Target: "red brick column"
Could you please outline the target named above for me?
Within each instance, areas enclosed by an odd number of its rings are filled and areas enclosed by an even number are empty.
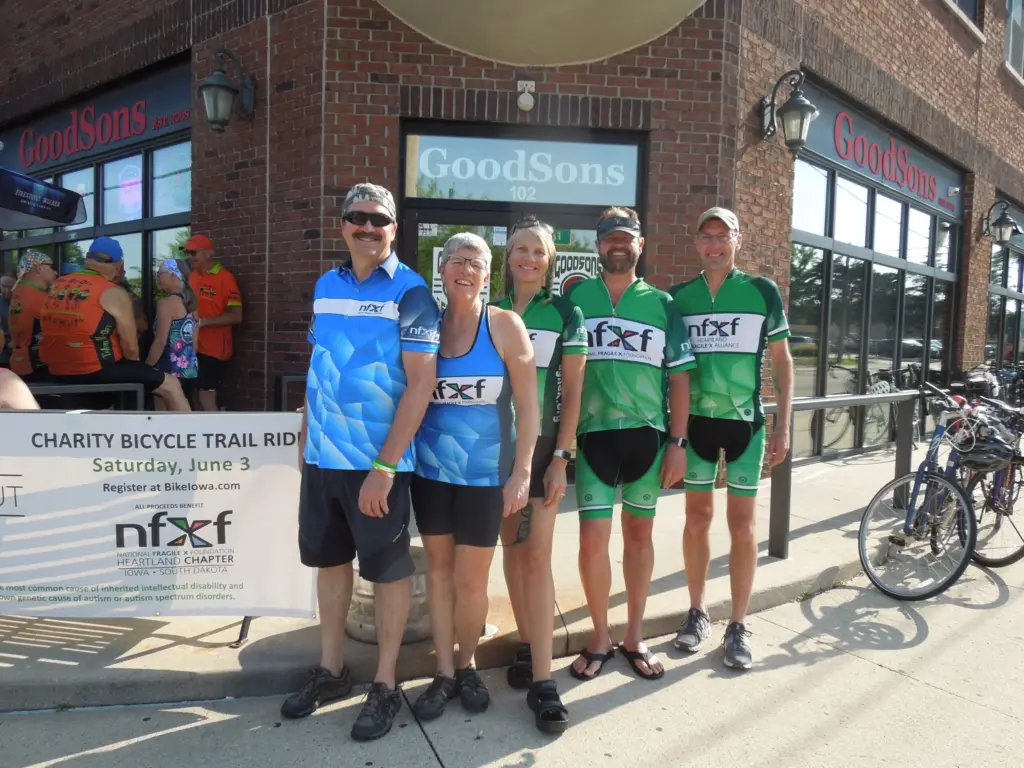
[[[988,312],[988,285],[991,263],[992,240],[982,233],[982,217],[997,198],[992,184],[975,174],[967,174],[963,193],[964,205],[964,217],[960,253],[961,264],[960,275],[957,285],[957,301],[953,320],[954,328],[954,369],[961,371],[984,362]]]

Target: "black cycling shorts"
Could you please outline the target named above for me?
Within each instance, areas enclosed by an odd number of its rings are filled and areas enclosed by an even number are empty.
[[[556,442],[556,436],[552,435],[548,436],[541,435],[536,442],[532,462],[529,495],[530,499],[541,499],[545,498],[544,476],[553,458]]]
[[[308,567],[328,568],[351,563],[358,555],[360,576],[367,581],[377,583],[395,582],[411,576],[415,570],[410,551],[410,472],[397,473],[388,500],[389,512],[381,518],[364,515],[358,508],[359,493],[369,471],[324,469],[306,462],[302,473],[299,509],[299,546],[301,562]]]
[[[92,373],[73,375],[62,375],[50,374],[51,380],[55,383],[88,385],[93,384],[99,385],[108,384],[129,384],[138,383],[143,385],[146,394],[150,394],[164,384],[165,374],[141,361],[123,359],[115,363],[104,366],[101,370]]]
[[[206,391],[219,391],[222,387],[227,362],[218,358],[202,354],[197,354],[198,368],[198,389]]]
[[[415,476],[412,480],[412,500],[418,532],[424,536],[435,536],[448,535],[454,536],[455,544],[487,548],[496,546],[498,540],[504,509],[503,486],[476,486],[458,485]]]

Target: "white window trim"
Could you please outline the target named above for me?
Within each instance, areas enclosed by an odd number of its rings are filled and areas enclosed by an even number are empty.
[[[1016,82],[1019,85],[1024,89],[1024,77],[1013,68],[1004,58],[1002,63],[1005,70]]]
[[[940,0],[941,4],[951,11],[957,19],[977,41],[983,44],[988,40],[981,30],[956,4],[953,0]],[[983,11],[985,0],[979,0],[979,12]]]

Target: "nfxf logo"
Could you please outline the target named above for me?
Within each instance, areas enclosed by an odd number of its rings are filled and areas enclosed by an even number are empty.
[[[723,337],[735,336],[741,319],[740,317],[720,320],[709,317],[705,317],[699,325],[689,325],[689,332],[692,338],[695,332],[697,336],[716,337],[714,336]]]
[[[615,359],[648,364],[661,367],[664,357],[665,335],[663,330],[641,323],[613,318],[596,318],[587,320],[587,327],[589,354],[593,359]]]
[[[436,386],[432,398],[435,403],[446,405],[489,405],[497,402],[497,397],[501,389],[501,377],[448,377],[437,379]]]
[[[613,325],[603,320],[596,324],[593,334],[595,346],[600,347],[607,346],[613,348],[617,347],[630,352],[646,352],[653,337],[653,329],[649,327],[644,328],[640,331],[630,329],[620,325]],[[606,342],[606,338],[611,339]]]
[[[365,303],[360,305],[358,310],[360,314],[371,314],[376,315],[382,313],[386,303]]]
[[[224,545],[226,541],[225,530],[231,523],[227,518],[233,511],[227,510],[219,513],[215,520],[192,520],[182,517],[167,517],[167,513],[162,511],[154,514],[148,524],[119,524],[115,525],[116,547],[121,548],[128,548],[125,535],[128,530],[136,532],[136,542],[133,548],[169,546],[185,546],[186,542],[193,548],[208,548],[215,545],[208,540],[209,535],[204,531],[202,536],[197,533],[208,526],[213,525],[216,533],[216,545]],[[160,531],[165,528],[172,528],[171,534],[182,533],[163,544]]]
[[[700,353],[719,352],[727,352],[757,354],[763,333],[764,315],[749,313],[729,313],[713,315],[689,315],[683,317],[694,352]]]

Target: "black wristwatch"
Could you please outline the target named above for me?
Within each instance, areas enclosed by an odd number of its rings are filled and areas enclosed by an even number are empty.
[[[669,442],[679,447],[685,449],[688,444],[688,438],[684,437],[669,437]]]
[[[571,461],[573,455],[567,450],[561,449],[557,449],[553,451],[553,457],[561,458],[567,462]]]

